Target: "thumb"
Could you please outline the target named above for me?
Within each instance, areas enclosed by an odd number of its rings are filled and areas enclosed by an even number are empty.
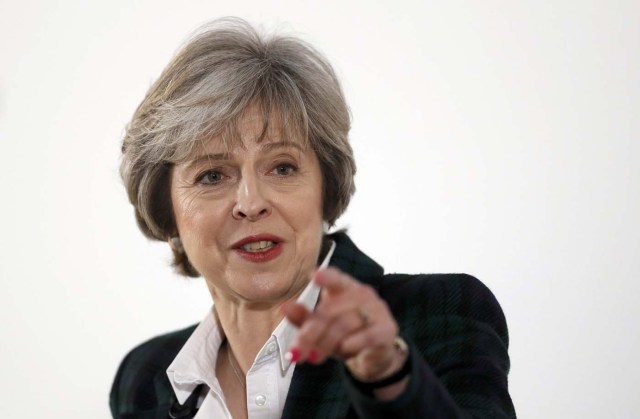
[[[291,302],[292,303],[287,303],[282,306],[281,309],[283,313],[292,324],[299,328],[311,315],[311,312],[307,308],[300,304]]]

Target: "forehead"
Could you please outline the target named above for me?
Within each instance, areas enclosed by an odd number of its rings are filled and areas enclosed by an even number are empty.
[[[202,145],[196,149],[189,160],[204,155],[215,155],[221,157],[227,157],[254,154],[266,154],[274,151],[287,150],[292,150],[305,154],[313,151],[309,148],[305,148],[304,144],[298,141],[285,141],[276,136],[264,136],[262,139],[255,136],[248,136],[240,140],[229,143],[223,141],[218,135],[202,143]]]
[[[254,104],[246,108],[239,117],[230,120],[220,132],[207,138],[202,139],[192,150],[191,157],[205,152],[230,153],[246,150],[253,147],[258,147],[263,151],[285,146],[292,146],[306,152],[310,145],[301,123],[296,123],[282,113],[276,110],[265,111],[261,106]]]

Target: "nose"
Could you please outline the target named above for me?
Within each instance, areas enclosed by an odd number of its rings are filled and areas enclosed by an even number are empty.
[[[271,205],[268,199],[264,195],[261,186],[255,176],[249,175],[243,177],[238,186],[236,201],[232,211],[234,218],[238,220],[245,219],[252,221],[256,221],[270,215],[271,211]]]

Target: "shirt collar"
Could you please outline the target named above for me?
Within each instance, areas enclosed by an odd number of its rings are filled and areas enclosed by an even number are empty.
[[[167,370],[167,375],[180,404],[183,404],[198,384],[205,383],[211,388],[215,385],[215,368],[218,351],[223,339],[213,313],[213,307],[190,336]]]
[[[183,404],[198,384],[205,383],[211,388],[219,387],[215,374],[215,367],[219,350],[223,340],[222,334],[214,315],[213,305],[206,316],[193,332],[166,371],[168,377],[179,403]],[[281,368],[283,373],[288,369],[291,363],[286,356],[297,333],[297,328],[284,317],[273,332],[272,336],[277,342]],[[315,307],[318,300],[320,289],[312,279],[296,301],[311,310]],[[332,240],[330,248],[318,269],[322,269],[327,267],[337,244]],[[258,359],[265,348],[257,354]]]

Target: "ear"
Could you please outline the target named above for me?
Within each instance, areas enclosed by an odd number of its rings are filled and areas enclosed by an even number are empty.
[[[184,248],[181,240],[179,236],[173,236],[168,239],[168,242],[172,250],[178,253],[184,253]]]

